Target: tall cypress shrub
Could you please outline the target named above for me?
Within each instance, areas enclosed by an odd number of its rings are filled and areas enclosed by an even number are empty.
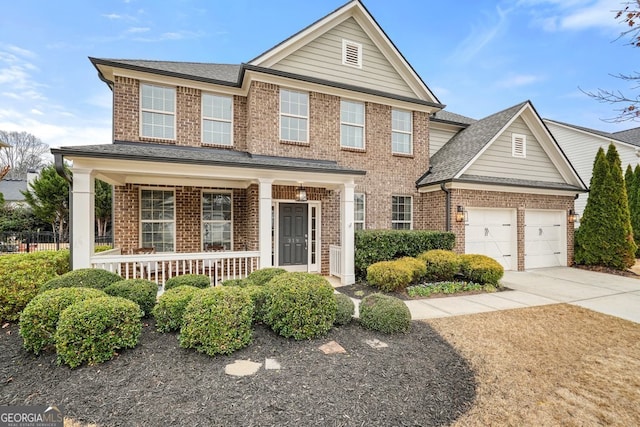
[[[610,144],[608,148],[606,157],[610,165],[611,177],[613,179],[612,202],[616,203],[617,207],[615,211],[617,224],[622,229],[616,229],[616,242],[620,243],[616,249],[618,258],[622,261],[622,265],[612,267],[621,269],[630,267],[635,264],[635,255],[638,248],[635,242],[632,228],[629,204],[619,154],[614,144]]]
[[[628,196],[630,201],[629,204],[631,223],[634,235],[634,239],[637,245],[640,243],[640,165],[636,165],[633,174],[633,184],[630,190],[634,197]],[[640,245],[639,248],[636,252],[636,258],[640,256]]]

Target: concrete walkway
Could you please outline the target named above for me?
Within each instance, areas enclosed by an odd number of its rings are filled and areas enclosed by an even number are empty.
[[[521,272],[507,271],[502,281],[502,285],[513,290],[487,294],[405,301],[410,310],[414,320],[436,318],[560,303],[567,303],[584,307],[596,311],[640,323],[640,279],[631,278],[565,267],[554,267]],[[357,310],[358,300],[354,300]]]

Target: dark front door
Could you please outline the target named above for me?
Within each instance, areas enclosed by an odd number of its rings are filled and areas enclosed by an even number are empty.
[[[286,204],[284,203],[279,205],[279,264],[283,266],[307,265],[308,221],[308,204]]]

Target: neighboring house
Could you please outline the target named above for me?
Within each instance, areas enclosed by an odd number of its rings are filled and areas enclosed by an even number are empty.
[[[281,266],[288,269],[339,275],[345,284],[354,282],[354,229],[429,229],[454,231],[457,251],[489,254],[510,270],[572,263],[573,229],[567,222],[576,195],[586,189],[529,101],[478,121],[441,110],[445,108],[386,35],[360,1],[353,0],[249,62],[238,65],[90,58],[101,78],[113,92],[113,144],[51,149],[59,165],[64,159],[73,161],[73,268],[95,266],[112,269],[112,260],[127,268],[136,255],[105,258],[93,254],[93,183],[95,177],[114,185],[114,244],[124,255],[138,252],[144,247],[155,247],[156,254],[138,255],[144,262],[194,260],[238,263],[231,273],[239,272],[247,258],[258,267]]]
[[[633,169],[638,165],[640,158],[640,128],[636,128],[618,132],[610,133],[548,119],[543,120],[582,179],[588,186],[591,180],[594,163],[598,149],[601,147],[606,151],[611,143],[615,146],[620,156],[623,174],[629,164]],[[575,203],[576,213],[581,216],[586,205],[588,194],[580,194]]]
[[[34,179],[38,177],[38,173],[29,171],[26,180],[20,179],[5,179],[0,181],[0,193],[2,193],[7,206],[16,207],[22,207],[27,206],[23,192],[28,190],[28,186]]]

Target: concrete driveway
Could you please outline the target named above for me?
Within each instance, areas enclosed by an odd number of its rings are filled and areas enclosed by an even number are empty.
[[[501,284],[513,290],[487,294],[405,301],[410,310],[414,320],[444,317],[560,303],[567,303],[581,306],[596,311],[640,323],[640,279],[636,279],[566,267],[553,267],[520,272],[506,271]]]
[[[587,308],[602,313],[607,314],[640,323],[640,279],[631,278],[566,267],[555,267],[530,270],[525,272],[506,271],[502,281],[503,285],[514,290],[550,300],[559,303],[567,303]]]

